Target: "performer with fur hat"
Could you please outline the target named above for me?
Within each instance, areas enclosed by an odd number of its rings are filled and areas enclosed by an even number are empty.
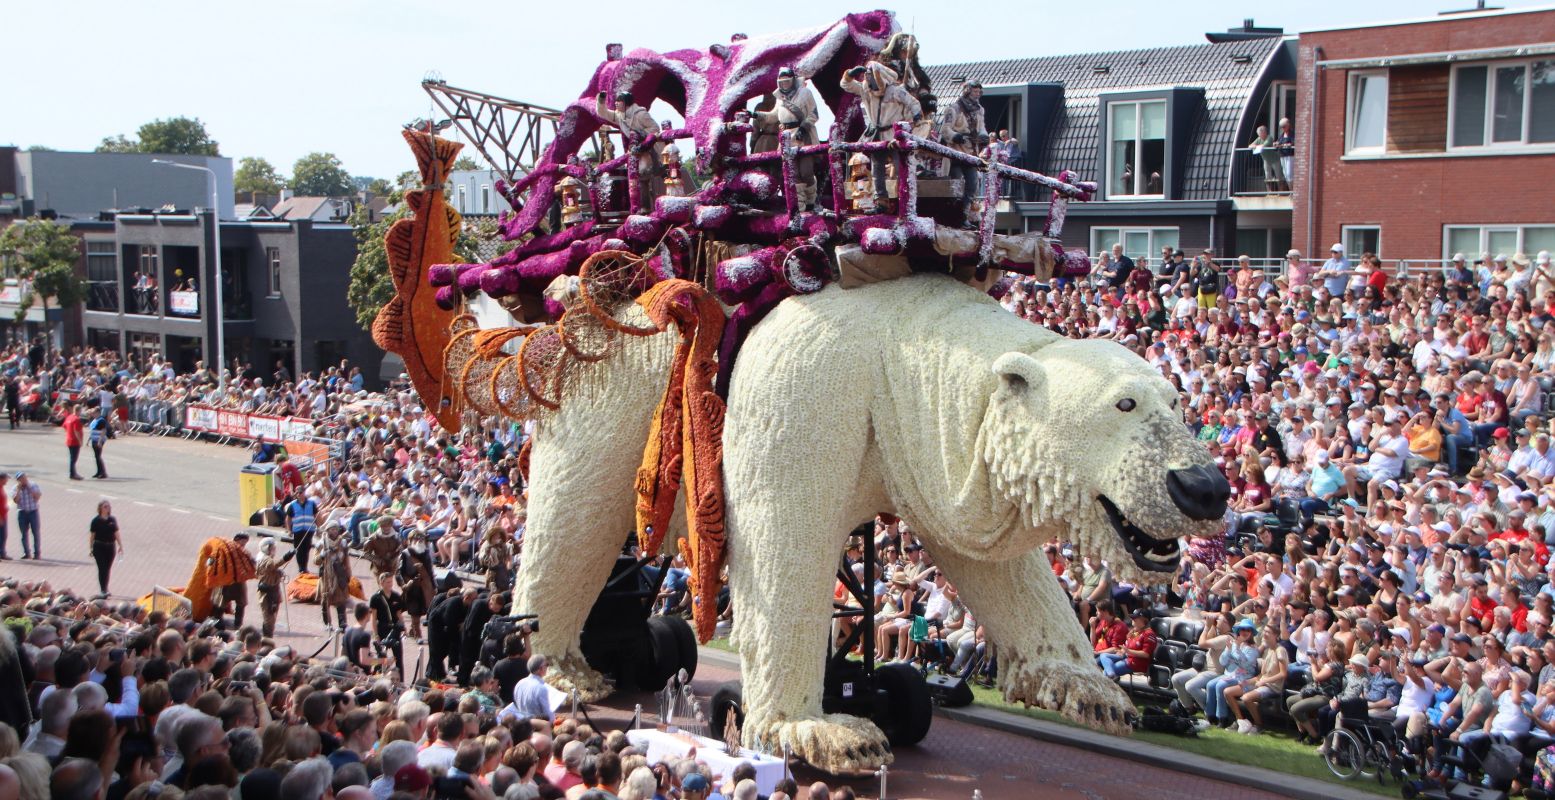
[[[865,128],[860,141],[885,141],[891,139],[893,126],[900,121],[920,122],[923,116],[920,102],[904,88],[897,73],[877,60],[845,72],[840,82],[841,89],[859,97],[864,116]],[[876,210],[884,209],[887,196],[886,179],[889,158],[886,152],[870,153],[874,203]]]
[[[769,95],[774,101],[769,110],[758,109],[755,116],[758,132],[769,126],[774,130],[791,132],[793,146],[800,147],[819,143],[816,127],[818,117],[818,108],[814,95],[807,82],[790,67],[782,67],[778,73],[776,94]],[[796,189],[798,206],[801,211],[813,209],[816,203],[817,183],[813,158],[801,156],[796,162]],[[775,140],[768,149],[776,149],[777,144]],[[762,152],[761,148],[753,146],[753,151]]]
[[[350,587],[351,571],[347,546],[342,524],[332,519],[323,529],[324,541],[319,551],[318,594],[324,625],[328,628],[330,624],[330,609],[335,609],[338,626],[343,630],[349,623],[345,608],[350,600]]]
[[[986,127],[984,110],[980,100],[983,90],[981,83],[975,80],[966,80],[962,85],[959,98],[946,106],[941,113],[939,128],[941,139],[955,150],[975,156],[987,145],[989,139]],[[966,221],[963,227],[973,227],[972,200],[980,195],[979,186],[980,171],[975,167],[951,161],[949,165],[949,177],[962,179],[962,203]]]
[[[260,557],[256,567],[256,577],[262,616],[262,635],[271,638],[274,634],[276,617],[280,607],[285,584],[284,569],[285,563],[291,559],[295,551],[290,550],[278,557],[276,539],[266,538],[259,546]]]

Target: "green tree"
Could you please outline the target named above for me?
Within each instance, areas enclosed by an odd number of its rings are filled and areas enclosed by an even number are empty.
[[[298,159],[294,164],[291,186],[298,196],[330,196],[337,197],[352,194],[353,186],[351,177],[334,154],[325,152],[312,152]]]
[[[480,168],[476,161],[467,154],[456,159],[452,166],[452,170],[476,170]]]
[[[358,244],[357,255],[350,272],[347,299],[359,323],[365,330],[369,330],[380,309],[395,295],[386,254],[385,236],[395,221],[410,216],[409,208],[403,207],[370,223],[367,208],[359,206],[350,218]],[[459,261],[467,263],[481,260],[482,256],[495,257],[513,248],[518,243],[501,241],[499,228],[493,219],[474,225],[467,224],[455,242],[455,256]]]
[[[111,137],[105,137],[97,147],[96,152],[113,153],[134,153],[139,152],[139,145],[138,141],[127,139],[122,133]]]
[[[376,197],[388,198],[395,192],[395,187],[387,180],[380,178],[373,178],[364,189]]]
[[[267,194],[276,196],[285,185],[285,180],[266,159],[258,157],[245,157],[240,160],[238,168],[234,174],[234,190],[239,195]]]
[[[220,156],[217,142],[210,137],[203,123],[198,118],[174,117],[154,120],[141,126],[138,131],[141,152],[148,153]]]
[[[138,139],[130,139],[121,134],[104,138],[97,148],[98,152],[170,154],[219,156],[218,143],[210,137],[203,123],[197,118],[173,117],[166,119],[159,119],[143,124],[137,131]]]
[[[80,239],[73,234],[67,225],[37,218],[15,222],[0,232],[0,263],[4,263],[7,274],[13,274],[24,281],[25,290],[16,313],[16,321],[22,321],[35,300],[41,303],[45,316],[52,300],[55,307],[69,308],[79,304],[86,298],[87,283],[74,271],[81,252]]]

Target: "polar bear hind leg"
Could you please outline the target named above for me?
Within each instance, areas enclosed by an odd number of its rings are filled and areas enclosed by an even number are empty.
[[[619,352],[600,364],[590,365],[581,380],[596,380],[599,384],[569,394],[558,411],[543,418],[537,426],[531,458],[531,482],[520,567],[515,584],[512,607],[514,613],[539,614],[541,625],[530,641],[534,651],[551,659],[546,682],[567,693],[576,690],[582,702],[599,702],[611,692],[611,685],[586,663],[579,648],[579,633],[623,546],[634,527],[634,483],[650,421],[667,377],[675,336],[662,334],[644,338],[626,337]]]
[[[1094,665],[1091,648],[1043,552],[1037,548],[1018,558],[996,561],[978,561],[959,554],[951,542],[939,547],[932,535],[924,534],[933,554],[970,609],[974,609],[976,622],[986,627],[988,639],[998,651],[1000,685],[1006,701],[1044,708],[1091,728],[1118,735],[1129,734],[1135,709],[1126,694]]]

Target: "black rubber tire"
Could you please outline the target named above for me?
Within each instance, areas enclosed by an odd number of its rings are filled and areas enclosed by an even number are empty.
[[[874,720],[886,735],[893,747],[913,745],[923,740],[929,731],[933,716],[933,705],[922,675],[909,664],[897,662],[877,667],[875,673],[878,686],[886,692],[889,701],[884,717]]]
[[[636,673],[637,687],[643,691],[661,691],[666,683],[681,668],[680,647],[676,634],[662,617],[649,617],[646,622],[645,652],[640,653]]]
[[[688,621],[678,616],[650,617],[650,623],[655,619],[663,620],[664,624],[668,626],[675,636],[677,641],[679,657],[679,668],[685,671],[689,680],[695,677],[699,661],[698,644],[695,632]]]
[[[736,725],[743,730],[744,720],[742,685],[739,680],[723,683],[713,694],[710,701],[711,709],[709,737],[721,741],[723,740],[725,726],[729,713],[735,714]]]

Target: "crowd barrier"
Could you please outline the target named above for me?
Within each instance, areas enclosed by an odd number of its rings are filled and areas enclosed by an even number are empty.
[[[236,442],[249,443],[259,441],[284,445],[290,455],[307,457],[310,463],[319,464],[338,459],[340,444],[329,437],[318,436],[315,432],[315,420],[304,417],[269,415],[215,407],[206,404],[152,400],[135,400],[130,403],[127,423],[132,430],[159,436],[177,435],[187,439],[204,438],[224,444]]]

